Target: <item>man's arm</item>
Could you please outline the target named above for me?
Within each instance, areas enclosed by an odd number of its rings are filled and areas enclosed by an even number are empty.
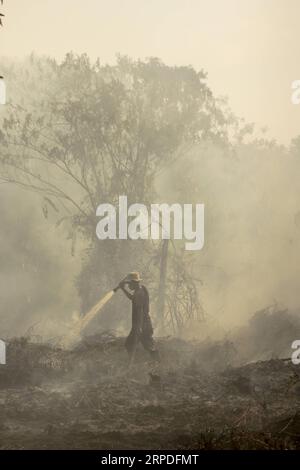
[[[127,297],[128,299],[132,301],[133,297],[133,294],[132,294],[125,289],[125,284],[121,282],[119,285],[119,287],[124,293]]]

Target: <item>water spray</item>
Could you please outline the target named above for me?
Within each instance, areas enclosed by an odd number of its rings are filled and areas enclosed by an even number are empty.
[[[71,329],[71,331],[63,338],[61,342],[61,346],[65,348],[70,348],[76,341],[80,336],[81,333],[84,329],[90,322],[103,308],[109,300],[113,297],[114,293],[119,289],[119,285],[112,290],[107,293],[79,320],[76,323]]]

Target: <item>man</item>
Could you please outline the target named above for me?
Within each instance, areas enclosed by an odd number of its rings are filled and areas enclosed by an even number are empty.
[[[153,331],[152,324],[149,312],[149,295],[145,286],[140,284],[142,280],[138,272],[130,272],[123,281],[120,282],[115,291],[120,288],[124,293],[132,302],[132,328],[125,344],[127,350],[130,358],[130,365],[133,362],[137,345],[140,341],[143,346],[150,354],[153,359],[157,361],[159,357],[153,338]],[[132,293],[125,288],[127,284]]]

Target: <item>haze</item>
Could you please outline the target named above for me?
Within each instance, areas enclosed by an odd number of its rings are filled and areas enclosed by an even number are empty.
[[[291,81],[300,78],[300,30],[299,26],[300,10],[300,0],[209,0],[166,0],[162,1],[118,0],[26,0],[6,0],[2,8],[6,16],[5,26],[1,31],[0,56],[21,57],[33,53],[51,55],[61,60],[69,50],[79,53],[86,52],[93,58],[100,57],[101,61],[113,63],[116,53],[126,54],[134,58],[156,56],[168,64],[190,64],[197,69],[204,69],[208,74],[208,84],[216,95],[226,95],[234,112],[249,121],[268,128],[268,136],[286,144],[299,133],[300,106],[291,105]]]

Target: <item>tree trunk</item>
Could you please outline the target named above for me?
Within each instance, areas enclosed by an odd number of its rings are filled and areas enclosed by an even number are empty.
[[[169,240],[167,239],[162,241],[161,255],[160,264],[160,277],[158,294],[157,309],[157,313],[159,321],[159,329],[164,333],[165,327],[165,308],[166,288],[167,266],[168,252],[168,248]]]

